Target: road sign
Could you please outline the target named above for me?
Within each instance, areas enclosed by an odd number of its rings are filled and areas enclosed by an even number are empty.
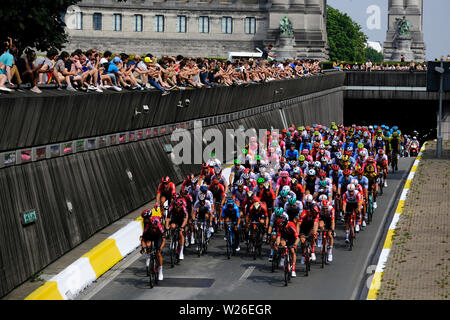
[[[22,223],[23,225],[27,225],[33,223],[37,220],[37,216],[36,211],[34,208],[33,210],[31,210],[24,212],[21,213]]]
[[[450,62],[443,62],[443,66],[441,71],[441,61],[429,61],[427,68],[427,91],[432,92],[438,92],[440,88],[440,77],[442,73],[444,77],[444,84],[443,88],[444,92],[450,92]]]

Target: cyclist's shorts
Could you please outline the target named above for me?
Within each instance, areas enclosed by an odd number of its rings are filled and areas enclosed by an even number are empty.
[[[348,216],[354,212],[354,210],[358,209],[358,204],[356,203],[347,203],[346,214],[345,212],[346,217],[348,214]]]
[[[310,234],[310,232],[313,228],[314,227],[314,223],[313,222],[307,223],[303,222],[300,227],[300,234],[306,235],[306,236]]]
[[[182,226],[184,219],[177,217],[175,217],[171,219],[169,224],[171,224],[175,223],[177,228],[180,228]]]
[[[151,234],[145,233],[142,236],[143,240],[147,242],[148,241],[154,241],[155,244],[157,249],[159,249],[161,246],[163,238],[161,235],[156,235],[156,236]]]
[[[330,230],[331,230],[332,222],[331,217],[322,216],[321,215],[319,219],[324,222],[325,229]]]
[[[377,180],[375,179],[373,180],[369,179],[368,182],[368,190],[372,190],[372,189],[375,184]]]
[[[286,241],[286,246],[293,246],[295,242],[296,238],[294,237],[287,237],[287,239],[282,238]]]

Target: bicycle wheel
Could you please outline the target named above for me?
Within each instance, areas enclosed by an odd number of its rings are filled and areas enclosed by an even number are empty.
[[[371,195],[369,197],[368,207],[367,209],[368,223],[369,225],[372,221],[373,211],[374,210],[373,207],[373,199]]]
[[[326,265],[327,253],[327,237],[326,232],[323,232],[322,235],[322,240],[321,257],[321,268],[324,268],[325,263]]]
[[[307,264],[308,272],[312,271],[311,270],[311,255],[312,251],[311,244],[312,243],[308,242],[308,257],[307,261],[309,262]]]
[[[155,260],[153,256],[153,254],[151,254],[149,268],[150,272],[149,273],[149,282],[150,288],[153,288],[156,283],[155,280],[155,275],[154,277],[155,269]]]
[[[310,255],[309,248],[308,244],[305,244],[306,248],[305,249],[305,254],[304,258],[305,262],[305,276],[308,276],[309,272]]]
[[[169,252],[171,268],[173,268],[176,260],[175,241],[174,237],[173,232],[171,232],[170,237],[170,241]]]
[[[350,232],[349,236],[350,244],[349,249],[351,252],[353,248],[354,234],[355,233],[353,223],[350,226]]]
[[[289,274],[289,255],[287,254],[285,254],[284,269],[284,276],[285,286],[288,286],[290,272]]]
[[[380,196],[381,195],[383,195],[384,181],[384,179],[383,174],[380,179],[380,182],[378,186]]]
[[[274,253],[272,258],[272,262],[271,271],[274,272],[276,268],[277,264],[277,255],[278,257],[277,251],[274,250]]]
[[[207,228],[208,228],[205,223],[202,234],[202,254],[206,254],[207,252],[207,247],[208,243],[207,238]]]
[[[199,227],[196,231],[196,239],[197,251],[198,257],[200,257],[202,253],[202,246],[203,242],[202,241],[202,231]]]
[[[227,258],[229,259],[231,258],[232,244],[231,237],[231,233],[229,228],[227,228],[226,231],[226,236],[227,240],[226,242],[227,254]]]

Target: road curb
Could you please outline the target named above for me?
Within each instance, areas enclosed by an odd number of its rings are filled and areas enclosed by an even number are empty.
[[[140,244],[139,238],[143,232],[142,218],[138,218],[131,222],[103,241],[49,280],[25,298],[25,300],[71,300],[77,295],[125,257],[136,249]]]
[[[380,289],[386,263],[389,256],[392,245],[393,237],[394,236],[398,221],[403,210],[412,181],[413,180],[419,164],[422,158],[422,155],[426,148],[427,142],[425,142],[411,168],[402,192],[396,209],[393,217],[390,224],[383,247],[376,268],[366,300],[376,300],[378,293]]]

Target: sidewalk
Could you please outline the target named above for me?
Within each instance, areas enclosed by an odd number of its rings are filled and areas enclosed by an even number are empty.
[[[386,265],[377,300],[404,300],[408,299],[435,300],[450,300],[450,287],[448,283],[450,275],[450,141],[445,141],[443,147],[443,157],[439,159],[435,158],[436,142],[433,141],[427,145],[411,186],[393,238],[392,248]]]

